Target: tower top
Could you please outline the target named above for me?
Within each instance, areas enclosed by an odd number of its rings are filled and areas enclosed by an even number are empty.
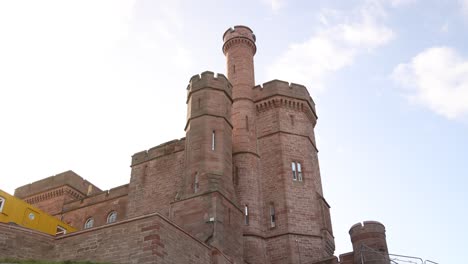
[[[245,41],[252,49],[254,55],[256,51],[256,44],[255,46],[256,38],[256,37],[253,32],[249,27],[241,25],[237,25],[232,28],[227,29],[223,35],[223,40],[224,44],[223,47],[223,51],[225,54],[232,44],[238,41]]]

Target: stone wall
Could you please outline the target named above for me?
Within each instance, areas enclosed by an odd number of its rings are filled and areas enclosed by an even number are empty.
[[[73,233],[57,238],[20,227],[0,223],[0,258],[37,259],[63,261],[67,260],[115,263],[137,263],[141,264],[150,263],[176,263],[225,264],[233,262],[218,250],[203,243],[157,213],[148,215],[82,231]]]
[[[110,212],[116,212],[117,216],[116,220],[119,221],[126,219],[126,214],[128,199],[128,184],[127,184],[99,193],[99,194],[76,201],[70,202],[63,205],[61,217],[63,221],[79,230],[83,229],[86,220],[91,217],[94,219],[94,225],[95,227],[107,224],[107,218]]]
[[[25,259],[34,259],[38,260],[51,259],[54,248],[54,237],[46,234],[11,224],[0,223],[0,259],[4,258]]]
[[[180,196],[179,192],[184,172],[185,152],[185,137],[184,139],[171,141],[152,148],[148,150],[137,153],[132,156],[132,166],[127,209],[127,216],[129,218],[157,212],[165,216],[169,215],[170,204]]]

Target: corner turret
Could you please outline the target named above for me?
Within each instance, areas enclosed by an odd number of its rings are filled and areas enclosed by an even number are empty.
[[[386,241],[385,226],[379,222],[375,221],[364,221],[361,225],[361,223],[354,224],[349,231],[350,236],[353,247],[354,255],[354,264],[361,263],[361,261],[366,261],[363,263],[382,264],[389,264],[390,262],[388,255],[388,249]]]

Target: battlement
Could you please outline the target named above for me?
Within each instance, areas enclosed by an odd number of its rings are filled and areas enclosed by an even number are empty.
[[[231,47],[234,42],[238,43],[239,42],[245,41],[245,43],[252,47],[254,55],[256,52],[256,47],[255,43],[256,41],[256,37],[252,30],[249,27],[240,25],[237,25],[232,28],[227,29],[223,35],[223,40],[224,44],[222,49],[225,55],[230,46]],[[233,40],[238,40],[236,41],[231,41]]]
[[[289,83],[284,81],[278,80],[273,80],[268,82],[267,82],[262,85],[258,85],[253,88],[253,98],[255,102],[258,102],[265,99],[278,95],[285,96],[290,98],[302,100],[306,101],[315,114],[315,104],[313,100],[310,96],[308,91],[306,87],[302,85],[293,83]]]
[[[178,140],[173,140],[159,145],[147,150],[135,153],[132,158],[131,166],[137,165],[150,160],[163,156],[185,150],[185,138],[182,138]]]
[[[84,195],[90,195],[101,192],[102,190],[93,184],[84,179],[73,171],[70,170],[29,184],[16,188],[14,195],[19,198],[23,199],[61,186],[68,185],[80,192]]]
[[[365,221],[362,223],[358,223],[352,226],[349,231],[351,238],[367,233],[380,233],[385,234],[385,227],[382,223],[375,221]]]
[[[215,73],[210,71],[206,71],[199,74],[197,74],[191,77],[189,83],[187,87],[188,97],[194,92],[201,89],[208,88],[220,90],[226,93],[231,99],[232,93],[232,86],[226,76],[220,73],[215,74]]]

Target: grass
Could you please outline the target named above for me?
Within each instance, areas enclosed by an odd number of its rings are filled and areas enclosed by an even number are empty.
[[[25,260],[5,259],[0,259],[0,264],[2,263],[29,264],[102,264],[104,263],[99,263],[87,261],[83,262],[77,261],[71,261],[53,262],[49,261],[33,260]]]

